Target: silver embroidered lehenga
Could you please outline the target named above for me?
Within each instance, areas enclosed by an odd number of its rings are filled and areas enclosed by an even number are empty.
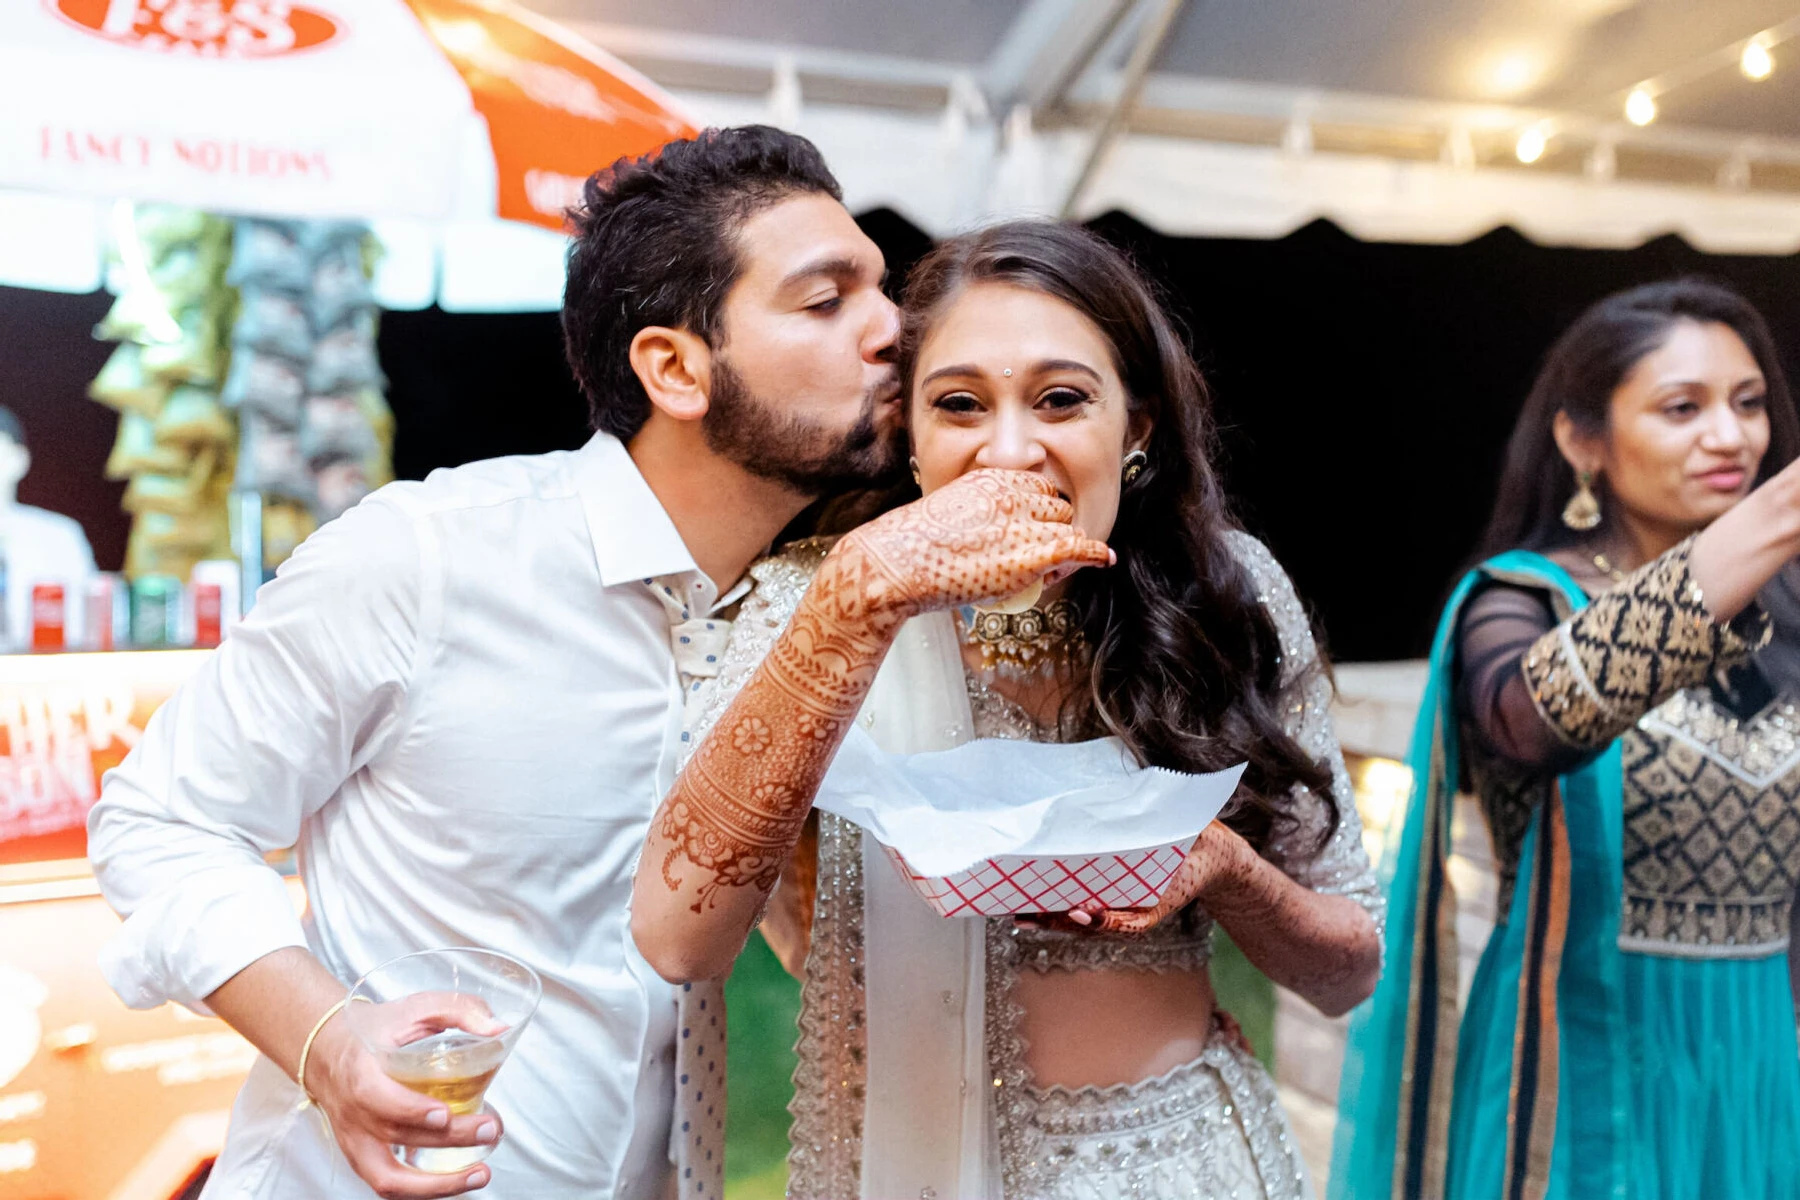
[[[1013,981],[1023,972],[1115,970],[1204,972],[1210,958],[1212,921],[1197,907],[1139,937],[1020,929],[1008,920],[939,922],[974,929],[965,978],[976,980],[962,1026],[952,1011],[943,1030],[974,1029],[973,1042],[947,1104],[893,1095],[880,1075],[901,1059],[878,1048],[884,1001],[909,1055],[927,1056],[938,1039],[918,999],[897,1005],[884,994],[900,977],[878,969],[880,931],[871,904],[885,861],[868,853],[858,827],[821,813],[817,844],[816,896],[805,967],[791,1139],[789,1196],[804,1200],[851,1200],[860,1196],[993,1197],[1008,1200],[1112,1200],[1123,1197],[1294,1200],[1312,1195],[1293,1136],[1267,1072],[1219,1022],[1200,1056],[1150,1079],[1109,1087],[1039,1087],[1030,1075]],[[1339,825],[1316,856],[1290,855],[1292,877],[1317,891],[1352,896],[1381,921],[1382,902],[1327,709],[1330,694],[1306,617],[1285,574],[1259,542],[1238,533],[1233,541],[1279,631],[1288,686],[1288,730],[1316,757],[1332,764]],[[803,543],[751,569],[759,583],[736,624],[711,707],[715,716],[745,682],[791,616],[825,550],[819,543]],[[954,662],[961,695],[924,709],[950,744],[969,736],[1056,741],[1057,736]],[[943,1176],[876,1165],[879,1139],[895,1127],[899,1123],[942,1122],[920,1145],[954,1144],[961,1167]],[[1327,810],[1315,795],[1300,793],[1290,845],[1317,846]],[[875,729],[884,703],[879,684],[860,720]],[[925,688],[911,676],[896,691],[913,698]],[[959,1007],[954,986],[940,993],[946,1009]],[[955,654],[926,636],[921,643],[929,653]],[[958,1100],[966,1133],[956,1144]]]

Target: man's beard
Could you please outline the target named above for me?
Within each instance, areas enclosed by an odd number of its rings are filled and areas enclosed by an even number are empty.
[[[862,412],[850,428],[839,432],[800,415],[782,413],[778,405],[753,394],[723,357],[715,359],[708,411],[700,423],[707,447],[757,476],[781,484],[801,494],[816,497],[839,491],[896,483],[905,449],[900,427],[884,432],[877,423],[884,389],[873,389],[865,395]]]

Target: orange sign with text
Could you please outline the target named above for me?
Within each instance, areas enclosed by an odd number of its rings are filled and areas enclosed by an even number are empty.
[[[148,651],[120,653],[0,656],[0,864],[84,858],[86,817],[99,794],[100,776],[119,763],[136,743],[154,711],[205,659],[211,651]]]
[[[119,44],[158,51],[221,58],[264,58],[310,49],[333,41],[344,27],[342,21],[323,10],[282,0],[46,0],[63,19],[80,30]]]

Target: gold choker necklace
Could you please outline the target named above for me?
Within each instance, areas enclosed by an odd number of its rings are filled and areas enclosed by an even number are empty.
[[[1057,600],[1048,605],[1011,613],[988,609],[968,607],[961,610],[967,643],[980,647],[982,668],[1010,677],[1046,675],[1081,642],[1081,633],[1075,622],[1073,608],[1067,600]]]

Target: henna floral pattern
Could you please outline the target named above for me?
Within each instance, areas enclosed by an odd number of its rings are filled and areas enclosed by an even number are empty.
[[[771,738],[771,732],[768,726],[759,718],[752,716],[744,719],[732,730],[732,747],[741,754],[759,754],[768,749]]]
[[[780,640],[717,723],[721,736],[708,737],[683,770],[654,823],[650,846],[668,890],[692,899],[688,911],[703,914],[733,890],[749,889],[744,900],[731,902],[745,930],[776,882],[802,831],[813,795],[901,624],[915,614],[1015,593],[1053,570],[1111,563],[1106,545],[1083,536],[1070,525],[1072,509],[1045,480],[1028,472],[975,471],[847,536],[832,550]]]

